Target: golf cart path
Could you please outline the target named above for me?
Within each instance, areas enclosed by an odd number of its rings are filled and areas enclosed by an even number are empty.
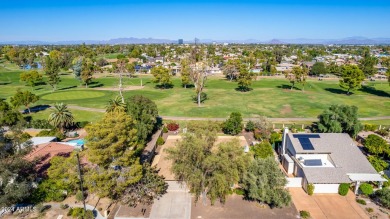
[[[226,118],[221,118],[189,117],[165,116],[161,115],[162,118],[166,120],[186,121],[193,120],[199,120],[197,121],[203,120],[226,121]],[[267,118],[272,122],[292,122],[313,121],[317,121],[318,119],[314,117],[304,118],[294,117],[296,118]],[[95,112],[99,112],[104,113],[106,109],[92,108],[84,107],[73,105],[68,105],[68,108],[77,110],[81,110]],[[358,119],[362,121],[379,120],[390,120],[390,116],[382,116],[378,117],[372,117],[360,118]],[[258,118],[255,117],[251,118],[244,118],[245,121],[251,120],[255,120]]]

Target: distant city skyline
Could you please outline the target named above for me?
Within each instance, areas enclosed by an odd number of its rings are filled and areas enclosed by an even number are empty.
[[[50,41],[95,40],[105,40],[126,37],[168,39],[173,40],[183,39],[187,41],[196,37],[200,39],[227,40],[241,40],[254,39],[259,40],[308,38],[309,39],[338,39],[355,36],[360,36],[369,38],[390,37],[390,28],[388,28],[390,1],[380,0],[363,1],[359,0],[334,0],[319,2],[303,0],[290,1],[286,0],[281,0],[275,3],[270,0],[255,1],[245,0],[238,1],[230,0],[207,1],[203,0],[193,1],[120,1],[86,0],[82,1],[72,0],[58,2],[54,1],[40,0],[33,1],[22,0],[0,2],[0,18],[2,22],[0,33],[0,41]]]

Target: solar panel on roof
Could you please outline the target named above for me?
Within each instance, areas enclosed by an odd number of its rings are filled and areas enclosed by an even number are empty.
[[[322,166],[322,162],[321,159],[311,159],[309,160],[304,160],[304,165],[307,166]]]
[[[293,134],[293,137],[296,138],[320,138],[320,135],[316,134]]]
[[[298,139],[301,145],[304,150],[314,150],[314,148],[310,140],[310,138],[319,138],[321,137],[317,134],[293,134],[293,137]]]

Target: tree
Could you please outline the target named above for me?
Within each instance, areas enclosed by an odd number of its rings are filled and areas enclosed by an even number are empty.
[[[5,101],[1,99],[0,100],[0,127],[3,126],[12,126],[22,119],[22,116],[20,112],[14,109]]]
[[[83,61],[82,63],[82,58],[78,57],[80,58],[75,59],[73,62],[74,64],[72,68],[73,68],[73,72],[75,76],[75,77],[77,80],[81,80],[81,75],[82,67]]]
[[[6,143],[10,142],[12,144],[13,139],[9,139],[5,136],[3,131],[0,131],[0,177],[1,181],[0,186],[0,207],[8,207],[13,205],[24,201],[30,197],[34,189],[32,185],[35,179],[35,174],[34,169],[35,163],[25,159],[25,155],[29,152],[25,150],[18,150],[15,148],[10,148],[6,147]]]
[[[240,73],[239,73],[237,81],[238,81],[238,90],[245,92],[250,90],[251,89],[250,87],[252,83],[253,78],[253,74],[247,69],[245,65],[242,65],[240,69]]]
[[[74,121],[74,118],[72,114],[69,110],[66,104],[62,103],[57,103],[55,104],[54,105],[54,109],[53,107],[52,112],[49,116],[48,120],[51,125],[58,128],[62,133],[66,127],[72,125]]]
[[[38,186],[38,189],[34,193],[34,197],[35,201],[39,202],[44,201],[48,202],[51,201],[61,201],[65,199],[67,195],[75,194],[79,189],[79,177],[77,167],[77,162],[76,157],[74,152],[69,156],[57,156],[53,157],[50,161],[50,166],[47,172],[47,178],[42,181]],[[85,171],[83,167],[83,172]]]
[[[346,65],[342,67],[342,79],[340,79],[339,84],[341,88],[347,89],[347,95],[349,95],[351,90],[353,90],[357,89],[361,87],[361,84],[365,77],[363,71],[358,68],[357,66],[351,65]]]
[[[190,190],[195,196],[195,202],[197,202],[201,196],[205,205],[207,196],[213,205],[218,198],[222,203],[226,201],[226,197],[231,191],[231,186],[235,183],[237,183],[245,172],[248,165],[249,159],[240,145],[237,139],[224,143],[215,146],[216,136],[216,132],[202,129],[197,129],[192,133],[188,133],[183,136],[182,140],[177,143],[176,147],[166,149],[168,156],[167,158],[172,161],[171,171],[174,173],[176,180],[186,183]]]
[[[21,105],[25,106],[28,110],[29,113],[31,113],[29,105],[39,100],[39,96],[37,96],[29,91],[25,91],[17,90],[16,94],[12,97],[11,96],[10,101],[15,108],[17,108],[21,106]]]
[[[240,70],[240,66],[241,64],[240,60],[228,60],[226,64],[223,67],[223,73],[226,77],[227,78],[231,81],[236,79],[239,74]]]
[[[106,112],[108,113],[115,112],[122,112],[126,111],[126,104],[122,103],[121,99],[122,98],[118,96],[113,99],[109,100],[109,102],[106,108]]]
[[[324,133],[348,133],[351,137],[355,137],[359,133],[362,128],[362,126],[358,119],[357,115],[358,109],[356,106],[340,105],[331,105],[328,109],[318,116],[319,120],[318,125],[318,131]]]
[[[341,76],[342,74],[342,67],[338,66],[335,62],[331,62],[327,68],[328,72],[337,76]]]
[[[232,135],[235,135],[241,132],[243,128],[243,124],[242,123],[243,119],[242,118],[241,113],[237,112],[232,112],[229,118],[223,123],[223,127],[222,128],[224,133]]]
[[[101,197],[109,197],[115,199],[119,199],[123,194],[126,188],[131,185],[138,182],[142,177],[142,167],[139,162],[139,154],[143,148],[141,144],[139,144],[134,120],[124,112],[106,114],[102,120],[92,125],[85,127],[88,134],[86,138],[87,141],[86,146],[88,147],[87,154],[89,160],[98,166],[93,171],[89,171],[86,177],[86,181],[89,182],[89,187],[92,192],[96,192]]]
[[[386,72],[388,78],[389,86],[390,84],[390,68],[388,68]]]
[[[87,127],[86,128],[88,135],[86,138],[88,149],[88,159],[92,162],[107,169],[111,165],[125,165],[128,161],[124,158],[133,158],[135,155],[135,151],[140,145],[138,144],[137,131],[135,125],[136,122],[128,115],[124,112],[120,112],[113,114],[106,114],[102,120],[94,124]]]
[[[317,62],[312,66],[311,70],[311,74],[314,75],[318,76],[320,75],[324,75],[328,73],[328,71],[324,62]]]
[[[248,198],[258,201],[266,203],[274,207],[279,207],[288,206],[291,202],[291,197],[287,190],[284,188],[287,183],[286,179],[282,172],[281,172],[277,163],[273,157],[268,157],[263,159],[259,158],[253,160],[242,180],[241,186],[247,193]]]
[[[268,141],[262,141],[262,142],[251,147],[250,149],[254,154],[255,158],[262,158],[273,157],[274,153],[273,149],[271,145]]]
[[[249,120],[246,125],[245,128],[246,131],[249,132],[253,132],[255,129],[255,125],[253,121]]]
[[[383,138],[379,136],[374,134],[370,134],[365,140],[364,143],[364,147],[367,149],[370,154],[379,155],[380,155],[389,150],[389,146],[388,144]]]
[[[374,195],[379,201],[381,205],[387,208],[389,208],[390,206],[390,189],[386,188],[382,188],[384,189],[376,190],[374,194]]]
[[[147,162],[143,166],[143,175],[141,180],[136,183],[132,184],[128,187],[126,189],[123,196],[121,198],[121,202],[133,207],[140,203],[144,205],[150,205],[154,203],[154,199],[158,198],[165,194],[168,187],[168,184],[164,180],[163,176],[158,175],[158,171],[155,167],[151,167]]]
[[[145,142],[151,134],[157,127],[158,118],[158,112],[157,105],[151,100],[141,95],[136,95],[129,98],[127,102],[127,106],[126,111],[136,123],[137,134],[139,141]]]
[[[60,68],[58,60],[49,56],[47,56],[45,60],[45,68],[44,70],[46,74],[48,77],[48,82],[49,84],[53,89],[54,92],[56,89],[56,87],[60,81],[60,77],[59,74]]]
[[[381,159],[376,156],[371,155],[367,157],[372,166],[374,167],[376,171],[380,172],[388,168],[389,166],[389,165],[385,160]]]
[[[89,59],[83,59],[81,73],[81,80],[85,85],[87,89],[89,83],[92,81],[92,77],[94,70],[94,66],[93,62]]]
[[[154,67],[151,71],[151,73],[154,77],[153,82],[158,84],[159,87],[164,89],[168,88],[172,86],[171,77],[170,72],[169,74],[169,69],[165,68],[161,66],[157,66],[159,67]]]
[[[374,66],[378,63],[378,59],[370,55],[369,50],[370,49],[366,49],[363,57],[359,62],[359,67],[366,77],[373,76],[377,71],[377,70]]]
[[[189,63],[189,60],[185,59],[184,58],[181,62],[181,77],[182,85],[184,88],[188,88],[186,87],[191,84],[190,78],[190,74],[191,70]]]
[[[285,77],[289,80],[292,85],[291,87],[291,91],[294,87],[295,83],[301,83],[303,87],[302,91],[304,91],[304,86],[306,82],[307,72],[308,71],[304,71],[306,70],[300,67],[296,66],[292,69],[291,73],[287,72],[285,73]]]
[[[40,74],[35,70],[31,70],[33,71],[24,72],[20,74],[20,80],[27,83],[26,84],[26,85],[31,86],[32,90],[39,82],[41,82],[43,78],[42,74]]]

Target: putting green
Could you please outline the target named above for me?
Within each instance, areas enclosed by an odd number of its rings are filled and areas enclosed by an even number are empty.
[[[42,96],[41,99],[48,100],[74,100],[85,99],[96,98],[100,97],[105,96],[105,93],[97,91],[68,91],[66,92],[61,92],[49,94]]]

